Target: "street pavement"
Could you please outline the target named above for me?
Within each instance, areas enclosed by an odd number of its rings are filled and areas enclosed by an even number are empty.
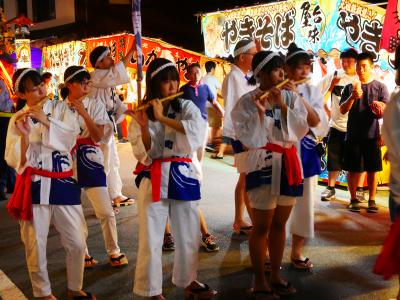
[[[311,272],[294,270],[289,263],[290,239],[288,239],[283,261],[283,273],[298,290],[297,294],[287,299],[391,299],[397,295],[398,279],[386,281],[372,273],[372,269],[390,225],[387,207],[388,191],[378,192],[378,203],[382,205],[378,214],[368,214],[364,209],[360,214],[347,211],[345,207],[348,196],[347,191],[338,191],[337,200],[316,203],[316,238],[308,243],[305,253],[313,262],[315,266]],[[219,295],[214,299],[249,299],[245,291],[252,285],[252,276],[247,239],[243,236],[232,235],[231,229],[234,213],[234,189],[237,178],[236,170],[232,167],[233,159],[229,156],[222,160],[211,160],[207,154],[203,164],[204,173],[201,206],[205,214],[210,232],[215,235],[220,246],[220,252],[208,253],[201,249],[199,254],[199,280],[208,284],[219,291]],[[112,268],[108,263],[108,259],[104,246],[100,225],[90,205],[85,198],[83,202],[89,232],[88,245],[91,254],[99,261],[99,265],[92,269],[85,271],[84,288],[93,293],[101,300],[142,299],[132,294],[138,238],[138,222],[136,205],[120,209],[117,219],[120,248],[127,254],[130,264],[123,268]],[[16,286],[28,299],[32,299],[32,292],[27,271],[23,247],[20,238],[18,224],[7,215],[5,208],[6,202],[2,201],[0,205],[0,268]],[[48,239],[48,266],[53,292],[59,299],[66,299],[66,281],[65,256],[57,232],[51,227]],[[129,144],[118,144],[122,167],[120,171],[124,185],[123,191],[125,195],[134,197],[137,193],[132,174],[136,161],[133,157]],[[172,285],[171,280],[174,253],[163,253],[164,293],[167,299],[183,299],[183,292]],[[0,293],[4,300],[15,300],[18,298],[5,298],[0,279]],[[318,186],[318,195],[323,190],[324,186]]]

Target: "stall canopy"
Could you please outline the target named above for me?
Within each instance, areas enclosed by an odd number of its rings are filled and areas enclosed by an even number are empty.
[[[290,0],[280,2],[211,13],[203,15],[201,22],[205,45],[205,54],[211,57],[227,56],[233,52],[233,47],[240,39],[247,38],[259,39],[264,50],[285,51],[291,42],[295,42],[301,48],[312,51],[316,54],[321,55],[321,51],[328,55],[333,51],[341,51],[352,46],[360,51],[367,51],[373,54],[375,59],[383,69],[388,69],[391,63],[387,51],[380,51],[380,42],[383,25],[385,10],[377,6],[371,6],[365,2],[354,0]]]

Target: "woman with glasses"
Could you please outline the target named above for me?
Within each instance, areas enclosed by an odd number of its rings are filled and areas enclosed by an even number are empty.
[[[91,84],[90,79],[90,75],[87,70],[80,66],[69,66],[64,73],[64,86],[61,90],[61,96],[78,114],[78,121],[80,128],[80,133],[75,146],[76,153],[75,158],[78,183],[85,191],[95,211],[97,218],[100,219],[106,248],[108,253],[111,266],[121,266],[129,263],[125,255],[121,253],[118,244],[116,224],[115,216],[107,190],[106,177],[104,170],[104,156],[98,145],[107,143],[113,134],[113,128],[103,103],[89,97]],[[92,267],[98,263],[87,251],[85,259],[85,267]]]

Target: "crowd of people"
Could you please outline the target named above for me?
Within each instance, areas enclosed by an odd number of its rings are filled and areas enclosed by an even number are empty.
[[[275,299],[296,293],[296,289],[281,275],[281,264],[287,235],[291,235],[291,264],[298,269],[311,269],[315,263],[303,252],[306,241],[314,237],[314,205],[317,200],[317,185],[324,148],[321,144],[326,140],[329,178],[328,185],[320,199],[327,202],[334,197],[336,181],[339,171],[348,170],[349,203],[348,210],[359,213],[364,200],[363,185],[365,172],[369,190],[367,212],[376,213],[377,172],[382,171],[380,122],[385,110],[384,133],[392,168],[391,181],[391,212],[395,222],[399,199],[398,159],[399,147],[399,97],[395,93],[389,105],[389,94],[386,86],[373,78],[373,59],[369,53],[349,49],[340,53],[341,69],[327,75],[319,82],[309,82],[314,56],[292,43],[285,56],[277,52],[260,50],[254,41],[245,39],[237,42],[233,55],[234,60],[221,85],[214,75],[216,64],[210,61],[205,64],[207,75],[202,78],[201,66],[196,63],[187,67],[188,83],[179,88],[180,76],[175,63],[163,58],[156,58],[149,64],[146,74],[146,93],[140,104],[149,106],[142,110],[129,110],[121,101],[115,88],[130,81],[125,66],[132,56],[133,48],[118,64],[114,62],[107,47],[99,46],[90,53],[91,72],[80,66],[71,66],[66,69],[60,93],[63,101],[54,101],[46,90],[46,83],[51,74],[40,75],[35,69],[18,69],[13,76],[14,91],[18,97],[17,110],[10,119],[0,118],[2,128],[8,127],[7,139],[2,142],[0,188],[0,199],[6,199],[5,190],[12,194],[7,206],[9,213],[20,221],[21,238],[25,246],[28,270],[35,298],[47,300],[57,299],[52,292],[47,269],[46,244],[50,223],[54,224],[66,252],[68,299],[95,299],[94,295],[82,289],[84,268],[96,266],[97,262],[86,246],[87,230],[80,197],[83,189],[101,224],[104,242],[111,266],[126,266],[129,261],[118,245],[115,208],[133,204],[134,200],[122,195],[122,182],[118,171],[120,163],[114,137],[117,126],[127,115],[133,117],[127,133],[137,163],[134,173],[136,177],[139,235],[134,286],[134,294],[155,299],[163,299],[162,251],[175,251],[172,281],[191,299],[210,299],[218,293],[213,288],[197,280],[198,250],[200,242],[208,252],[219,251],[219,245],[208,229],[205,216],[199,207],[203,174],[202,165],[205,150],[214,151],[212,159],[223,159],[227,147],[232,146],[238,175],[234,200],[235,217],[232,223],[232,233],[249,236],[249,251],[254,274],[254,284],[248,292],[255,299]],[[396,257],[382,254],[375,271],[386,276],[399,273],[400,268],[387,268]],[[5,86],[0,85],[0,109],[7,112],[13,111],[13,103],[8,100]],[[390,236],[392,240],[398,238],[400,225],[396,222]],[[218,150],[214,145],[215,138],[222,133],[222,138]],[[388,252],[394,246],[387,241],[384,251]],[[172,101],[159,101],[173,95]],[[223,107],[217,100],[223,98]],[[14,186],[15,171],[18,175]],[[181,90],[183,96],[175,96]]]

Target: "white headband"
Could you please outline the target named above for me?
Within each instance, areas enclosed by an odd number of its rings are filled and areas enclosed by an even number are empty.
[[[71,75],[64,80],[64,83],[66,83],[71,80],[74,76],[81,72],[87,72],[86,69],[82,68],[83,69],[80,69],[76,71]]]
[[[291,58],[299,54],[307,54],[308,56],[308,52],[307,52],[303,50],[297,50],[286,57],[285,62],[286,62]]]
[[[151,79],[161,71],[166,68],[168,67],[172,67],[176,68],[176,64],[171,62],[169,62],[159,67],[154,71],[151,73],[150,77]]]
[[[19,86],[20,82],[25,75],[29,72],[31,71],[35,71],[36,73],[36,70],[32,68],[28,68],[21,72],[21,73],[16,80],[14,86],[14,91],[17,92],[19,91]]]
[[[257,66],[253,72],[255,78],[256,77],[257,77],[262,68],[274,57],[277,56],[279,56],[279,54],[275,52],[272,52],[263,59]]]
[[[243,46],[238,49],[234,50],[234,57],[238,57],[237,56],[244,53],[250,49],[257,46],[256,45],[252,40],[249,44]]]
[[[104,57],[110,53],[109,49],[106,49],[98,58],[96,61],[95,66],[96,68],[99,61],[100,62]]]

